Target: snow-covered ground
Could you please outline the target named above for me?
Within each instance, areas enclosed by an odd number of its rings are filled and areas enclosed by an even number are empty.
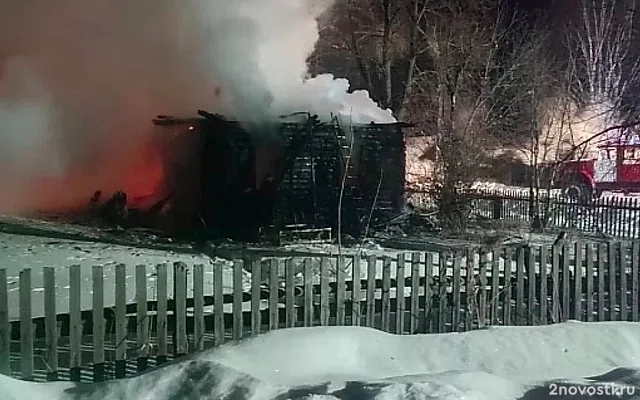
[[[640,325],[631,323],[587,323],[570,322],[551,326],[535,327],[500,327],[464,333],[399,336],[359,327],[334,327],[298,328],[276,331],[235,344],[225,345],[132,378],[96,384],[50,383],[28,383],[0,376],[0,392],[5,400],[72,400],[204,399],[219,400],[349,399],[358,400],[432,399],[497,400],[571,398],[579,399],[596,398],[640,398]],[[598,391],[613,393],[610,397],[592,395]],[[574,395],[561,398],[563,391]]]
[[[92,295],[92,266],[99,265],[104,267],[105,307],[113,306],[115,294],[115,265],[122,263],[127,264],[127,301],[132,302],[135,298],[135,265],[147,265],[148,299],[155,299],[157,289],[154,284],[155,280],[155,264],[166,263],[170,266],[173,262],[182,261],[189,265],[204,264],[209,267],[210,274],[205,274],[204,286],[209,295],[212,291],[212,270],[213,260],[203,255],[180,254],[167,251],[153,250],[107,244],[65,240],[23,235],[16,235],[0,233],[0,268],[6,268],[9,289],[10,319],[18,318],[18,304],[19,274],[22,269],[31,268],[33,317],[43,316],[43,266],[56,267],[56,309],[58,313],[68,313],[69,279],[68,267],[72,265],[80,265],[82,286],[83,290],[81,294],[82,303],[90,307]],[[232,278],[231,269],[226,267],[224,280],[227,291],[231,292]]]

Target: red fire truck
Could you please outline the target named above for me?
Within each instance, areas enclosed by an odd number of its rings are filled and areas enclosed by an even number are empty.
[[[588,200],[599,196],[603,191],[640,192],[640,137],[639,133],[627,134],[617,133],[597,143],[595,154],[590,157],[569,161],[563,164],[556,182],[563,190],[565,196],[578,200]]]

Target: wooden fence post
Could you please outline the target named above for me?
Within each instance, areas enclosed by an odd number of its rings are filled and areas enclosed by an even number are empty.
[[[156,319],[157,341],[157,346],[158,346],[156,363],[159,365],[164,364],[167,360],[168,353],[167,342],[167,330],[168,326],[167,315],[168,284],[167,279],[167,265],[163,263],[156,266],[157,284],[157,314]]]
[[[193,281],[194,307],[193,313],[194,323],[194,346],[196,351],[200,351],[204,350],[204,332],[205,334],[204,318],[204,265],[198,264],[193,266]]]
[[[213,268],[213,278],[214,324],[214,345],[218,346],[224,343],[225,339],[225,331],[224,306],[223,277],[223,264],[219,263],[214,263]]]
[[[147,288],[146,265],[137,265],[135,271],[136,308],[136,328],[137,372],[144,372],[148,367],[149,343],[149,324],[148,313]]]
[[[373,328],[375,324],[375,302],[376,280],[376,276],[377,255],[369,255],[367,258],[367,278],[366,301],[366,308],[365,325],[368,327]]]
[[[69,330],[70,366],[70,381],[79,382],[81,377],[81,370],[82,350],[81,346],[83,331],[83,323],[81,317],[81,269],[80,265],[74,265],[69,268],[69,303],[70,323]]]
[[[294,298],[295,290],[295,283],[294,279],[295,277],[293,259],[291,258],[285,259],[285,324],[287,328],[295,327],[297,322],[297,311],[295,305],[295,296]]]
[[[401,253],[397,256],[396,281],[396,319],[395,334],[403,334],[405,325],[405,262],[405,253]]]
[[[330,260],[326,257],[322,257],[320,261],[320,326],[328,326],[329,324],[330,311],[329,300],[330,287],[329,282],[329,272]]]
[[[575,256],[574,279],[574,319],[581,321],[582,319],[582,298],[583,296],[582,291],[583,265],[583,245],[582,241],[578,240],[575,245]]]
[[[437,325],[436,332],[441,333],[445,332],[446,322],[446,312],[447,306],[446,289],[447,285],[446,281],[447,269],[447,264],[446,253],[440,252],[438,255],[438,300]]]
[[[434,331],[433,302],[434,293],[433,292],[434,285],[433,266],[434,262],[433,257],[434,254],[430,252],[425,252],[425,277],[424,286],[425,296],[424,319],[423,317],[424,325],[424,333],[430,333]]]
[[[559,244],[552,247],[552,306],[551,319],[552,323],[556,323],[560,322],[560,281],[559,283],[560,275],[560,255],[561,253]]]
[[[181,262],[174,262],[175,300],[175,309],[174,314],[176,322],[176,343],[174,343],[175,352],[174,353],[176,358],[183,356],[188,354],[188,343],[186,327],[187,290],[186,273],[187,267],[185,263]]]
[[[618,294],[616,280],[616,259],[617,261],[616,252],[618,247],[613,242],[609,242],[607,250],[608,258],[608,266],[609,288],[609,301],[608,305],[609,313],[609,321],[618,321],[618,314],[616,309],[617,303],[617,298]]]
[[[453,294],[452,327],[452,332],[459,332],[460,329],[461,292],[461,255],[459,252],[455,252],[453,260]]]
[[[571,286],[571,279],[572,275],[570,270],[571,252],[571,247],[569,243],[565,243],[562,247],[562,252],[561,256],[562,264],[562,291],[562,321],[567,322],[571,317],[571,312],[572,312],[570,300],[571,298],[571,294],[570,290]]]
[[[20,271],[19,280],[19,301],[20,323],[20,353],[21,379],[26,380],[33,380],[34,365],[33,334],[32,315],[31,292],[32,288],[31,281],[31,269],[24,269]]]
[[[10,354],[11,332],[11,326],[9,320],[8,290],[7,285],[7,276],[6,269],[2,268],[0,271],[0,374],[9,375],[11,374],[10,365]]]
[[[594,292],[594,271],[593,266],[594,256],[592,243],[587,242],[585,247],[586,269],[585,267],[586,283],[586,322],[592,322],[594,318],[594,300],[593,296]]]
[[[126,374],[127,344],[127,328],[126,305],[127,300],[126,287],[126,270],[127,268],[125,264],[118,264],[115,268],[115,336],[116,340],[115,357],[115,375],[116,379],[124,378]]]
[[[540,281],[539,304],[539,314],[540,324],[545,325],[548,323],[548,276],[547,272],[548,260],[548,255],[547,246],[543,244],[540,249]]]
[[[233,340],[238,342],[243,336],[244,321],[243,318],[243,295],[244,291],[243,282],[243,277],[244,265],[242,260],[233,260],[233,290],[232,318]]]
[[[418,332],[418,328],[420,319],[419,295],[420,281],[420,253],[413,252],[411,256],[411,300],[410,323],[410,334],[414,334]],[[429,278],[425,276],[425,280]]]
[[[512,248],[508,247],[504,249],[504,264],[505,268],[504,272],[503,307],[503,325],[510,326],[512,323],[511,305],[512,295],[512,267],[513,255]]]
[[[639,310],[640,306],[639,299],[640,282],[639,279],[640,271],[639,267],[640,247],[640,243],[636,238],[632,243],[631,259],[632,263],[631,269],[632,279],[632,287],[631,292],[632,298],[631,302],[632,312],[632,316],[631,318],[633,322],[639,322]],[[634,200],[634,206],[635,204],[635,198]]]
[[[381,329],[385,332],[390,332],[390,303],[391,271],[391,259],[389,256],[385,256],[383,260],[382,275],[382,302]]]
[[[518,250],[516,266],[516,305],[515,309],[516,315],[516,325],[526,325],[526,320],[524,304],[525,278],[524,280],[525,272],[526,248],[522,245]]]
[[[335,297],[336,303],[336,325],[340,326],[344,326],[346,323],[346,276],[345,278],[346,273],[345,268],[346,268],[346,264],[344,256],[339,256],[336,260],[336,293]],[[305,281],[308,279],[305,272]]]
[[[352,325],[357,326],[361,325],[361,309],[360,305],[361,287],[361,259],[359,254],[356,254],[352,260],[352,279],[353,283],[352,296]]]
[[[313,317],[314,313],[313,298],[313,279],[312,260],[308,258],[303,259],[303,264],[304,304],[303,310],[304,314],[303,320],[305,328],[313,326]],[[343,323],[344,325],[344,296],[343,298],[342,305]],[[342,268],[342,266],[338,265],[338,269]],[[339,303],[337,307],[341,307]],[[344,270],[343,275],[344,277]]]
[[[275,330],[279,328],[279,264],[277,259],[273,258],[268,260],[269,282],[269,330]]]
[[[598,321],[605,321],[605,278],[606,250],[606,246],[604,243],[600,243],[597,248],[598,252],[597,256],[598,270],[598,291],[597,295],[598,309]]]
[[[53,381],[58,380],[58,332],[56,318],[56,295],[55,272],[54,267],[45,266],[43,270],[44,302],[45,322],[45,337],[47,372],[47,381]]]
[[[260,310],[261,302],[261,288],[262,276],[261,272],[262,266],[261,260],[259,260],[254,257],[245,256],[243,259],[243,265],[251,272],[251,314],[250,312],[251,320],[251,335],[258,335],[261,331],[261,308]]]
[[[104,352],[105,336],[104,305],[104,275],[102,266],[97,265],[92,267],[92,280],[93,286],[92,307],[93,305],[92,316],[93,354],[93,378],[94,382],[100,382],[106,380],[105,371],[105,350]]]

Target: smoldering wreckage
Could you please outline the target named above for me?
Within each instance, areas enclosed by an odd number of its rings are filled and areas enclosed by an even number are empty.
[[[337,119],[322,123],[317,116],[304,112],[281,117],[277,123],[249,124],[200,110],[197,117],[181,118],[170,116],[159,116],[153,120],[157,133],[157,145],[162,159],[164,175],[163,194],[152,204],[144,208],[130,204],[125,192],[118,192],[105,200],[99,190],[89,199],[88,214],[93,221],[123,229],[144,228],[156,230],[172,237],[198,242],[225,239],[241,242],[268,242],[278,244],[288,240],[330,241],[338,233],[357,238],[403,214],[406,210],[405,191],[405,146],[403,129],[412,125],[405,123],[376,123],[342,126]]]

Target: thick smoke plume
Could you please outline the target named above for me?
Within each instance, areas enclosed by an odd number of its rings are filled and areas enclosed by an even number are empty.
[[[163,174],[156,154],[153,150],[151,118],[159,114],[193,114],[198,107],[246,120],[259,120],[298,111],[311,111],[326,119],[336,115],[362,123],[395,121],[389,112],[378,109],[365,92],[348,93],[348,82],[328,75],[307,79],[306,61],[318,37],[316,18],[330,7],[331,0],[195,0],[180,2],[164,0],[110,1],[58,0],[54,2],[31,0],[7,0],[0,3],[0,183],[3,194],[0,198],[0,212],[18,212],[83,205],[95,189],[109,193],[123,188],[131,197],[152,195]]]

